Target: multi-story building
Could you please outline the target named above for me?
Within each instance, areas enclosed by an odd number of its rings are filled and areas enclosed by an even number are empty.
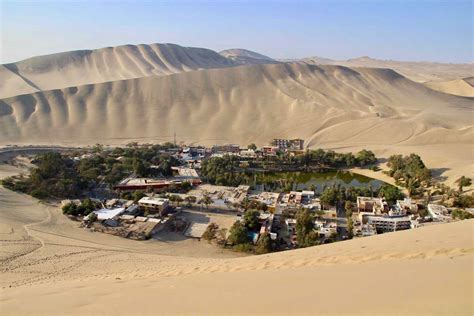
[[[367,223],[374,226],[378,234],[379,233],[390,232],[409,229],[411,228],[411,221],[408,217],[390,216],[367,216]]]
[[[149,211],[156,213],[162,213],[169,205],[169,199],[154,197],[142,197],[138,202],[139,205]]]

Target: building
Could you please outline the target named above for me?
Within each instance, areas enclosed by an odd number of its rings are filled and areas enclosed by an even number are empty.
[[[142,197],[138,202],[139,206],[140,206],[151,212],[160,213],[164,211],[169,205],[169,199],[154,197]]]
[[[262,150],[263,155],[270,156],[276,156],[277,153],[279,149],[279,147],[275,146],[264,146],[263,145]]]
[[[397,200],[396,202],[395,209],[396,209],[402,213],[407,214],[417,214],[418,212],[418,204],[414,201],[409,198],[405,198],[404,200]]]
[[[274,213],[277,207],[278,202],[281,194],[280,193],[272,192],[262,192],[257,195],[254,195],[250,197],[250,199],[255,200],[266,205],[268,211]]]
[[[273,139],[272,144],[273,145],[277,147],[281,150],[303,150],[304,148],[304,140],[300,139]]]
[[[362,222],[363,216],[374,215],[380,215],[386,213],[388,213],[389,209],[388,205],[383,198],[366,197],[358,196],[357,199],[357,209],[359,213],[359,218]]]
[[[397,217],[387,216],[367,216],[367,223],[372,226],[376,229],[377,233],[392,232],[402,230],[411,229],[411,221],[408,217],[402,216],[404,217],[395,216]]]
[[[108,220],[108,219],[112,219],[119,216],[125,212],[125,208],[121,207],[117,207],[119,208],[111,208],[113,209],[104,208],[91,212],[96,214],[99,221]],[[88,221],[90,214],[83,218]]]
[[[315,224],[315,228],[318,232],[318,234],[322,235],[326,238],[330,237],[332,235],[337,233],[337,224],[338,223],[325,221],[317,220],[313,223]]]
[[[223,145],[214,145],[212,148],[212,153],[228,153],[239,154],[240,152],[240,146],[236,144],[225,144]]]
[[[201,184],[201,180],[197,177],[181,177],[179,176],[172,179],[164,179],[142,178],[126,178],[121,181],[113,187],[114,190],[125,191],[146,190],[165,189],[172,185],[179,185],[185,182],[191,183],[192,186]]]
[[[450,218],[447,208],[445,206],[436,204],[428,204],[427,209],[430,215],[433,219],[440,220],[449,220]]]

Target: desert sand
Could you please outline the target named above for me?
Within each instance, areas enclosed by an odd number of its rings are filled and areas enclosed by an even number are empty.
[[[1,65],[0,70],[0,98],[4,98],[44,90],[50,90],[88,84],[151,76],[164,75],[200,69],[221,68],[237,65],[214,51],[202,48],[184,47],[173,44],[152,44],[150,45],[128,45],[90,50],[73,51],[35,57],[14,63]]]
[[[0,188],[0,222],[1,246],[0,311],[2,315],[42,314],[47,315],[82,314],[92,315],[99,314],[132,315],[154,314],[207,315],[211,314],[334,315],[346,314],[357,315],[471,315],[473,311],[473,220],[430,226],[412,230],[280,253],[243,257],[208,244],[192,240],[149,241],[140,242],[88,231],[78,227],[78,223],[66,219],[56,207],[43,204],[28,196]],[[0,177],[18,173],[17,168],[0,165]]]
[[[446,81],[438,81],[426,82],[425,84],[429,87],[435,90],[450,94],[469,97],[474,97],[474,77],[469,78],[457,79]]]
[[[220,69],[193,71],[163,76],[153,76],[86,85],[33,93],[0,100],[0,145],[25,144],[85,145],[99,143],[117,145],[131,142],[155,142],[172,141],[175,132],[179,142],[206,144],[229,143],[266,145],[274,138],[303,138],[308,148],[322,147],[343,151],[365,148],[374,150],[382,158],[391,154],[416,152],[450,184],[460,175],[472,176],[474,168],[472,152],[473,136],[472,98],[454,96],[434,91],[389,69],[355,68],[328,65],[318,66],[298,63],[282,64],[242,66]]]
[[[392,69],[413,80],[418,82],[439,81],[445,81],[464,78],[472,76],[474,64],[470,63],[460,64],[448,63],[426,62],[399,61],[391,60],[385,60],[372,58],[367,56],[345,60],[334,60],[316,57],[310,57],[301,59],[301,61],[311,64],[323,64],[340,65],[350,67],[358,67],[385,68]]]

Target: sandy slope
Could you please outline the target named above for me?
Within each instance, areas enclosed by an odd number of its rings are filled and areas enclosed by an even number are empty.
[[[232,253],[221,251],[208,243],[194,241],[140,242],[85,231],[63,217],[57,209],[37,203],[34,199],[0,188],[1,275],[0,308],[1,315],[40,314],[56,315],[63,314],[202,314],[267,314],[278,315],[351,314],[470,315],[473,311],[473,220],[423,228],[288,252],[231,259]],[[15,173],[14,169],[1,166],[0,176]]]
[[[242,65],[266,64],[278,63],[279,62],[267,56],[251,51],[243,49],[228,49],[218,52],[223,56],[230,59],[235,62]]]
[[[383,60],[366,57],[362,57],[346,60],[333,60],[324,58],[314,57],[303,58],[300,61],[312,64],[325,64],[340,65],[350,67],[360,67],[383,68],[387,68],[392,69],[413,80],[418,82],[437,81],[445,81],[464,78],[473,76],[474,66],[472,63],[462,64],[439,63],[431,62],[417,62],[405,61]]]
[[[89,50],[74,51],[35,57],[18,62],[0,66],[0,98],[8,97],[40,90],[48,90],[80,85],[142,77],[171,74],[199,69],[222,68],[234,66],[234,62],[211,50],[200,48],[184,47],[173,44],[153,44],[149,45],[128,45]]]
[[[279,64],[235,67],[111,82],[36,93],[0,100],[0,144],[24,143],[77,144],[93,144],[99,142],[109,144],[122,144],[130,141],[149,142],[170,141],[176,131],[178,141],[208,144],[231,142],[243,145],[254,142],[260,145],[266,144],[274,137],[302,137],[310,147],[323,147],[345,150],[364,147],[375,150],[383,156],[400,152],[420,152],[432,168],[445,168],[451,178],[461,174],[471,175],[473,168],[472,149],[473,140],[472,99],[452,96],[436,92],[405,78],[392,70],[363,68],[352,69],[338,66],[317,66],[301,64]]]
[[[425,84],[429,87],[435,90],[450,94],[469,97],[474,97],[474,85],[469,82],[474,80],[473,76],[470,78],[458,79],[447,81],[442,81],[426,82]]]

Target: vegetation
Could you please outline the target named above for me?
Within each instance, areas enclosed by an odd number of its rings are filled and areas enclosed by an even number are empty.
[[[38,155],[34,161],[37,165],[37,168],[33,169],[28,177],[18,178],[9,177],[2,182],[4,186],[12,190],[18,191],[29,194],[36,198],[43,199],[53,197],[77,197],[87,185],[87,181],[80,175],[74,167],[73,161],[60,155],[61,154],[51,152]]]
[[[474,215],[471,213],[467,211],[457,209],[452,211],[451,215],[453,219],[457,219],[461,220],[474,218]]]
[[[92,189],[103,182],[113,185],[128,175],[135,175],[144,177],[153,176],[168,176],[172,174],[172,166],[178,165],[179,161],[165,151],[175,145],[170,144],[139,146],[135,144],[131,144],[124,148],[116,148],[112,150],[104,150],[103,146],[97,145],[90,150],[87,155],[78,161],[70,158],[70,155],[51,152],[37,155],[33,162],[37,166],[28,177],[10,177],[1,182],[9,189],[26,193],[40,199],[51,198],[68,198],[79,197],[85,190]],[[184,190],[189,189],[189,184],[181,186],[176,190]]]
[[[388,184],[384,184],[381,188],[375,189],[370,186],[366,188],[362,187],[352,187],[344,188],[339,185],[333,185],[333,186],[324,188],[324,189],[320,196],[320,200],[323,208],[335,207],[338,203],[342,203],[345,201],[356,202],[357,196],[366,196],[370,197],[377,196],[381,196],[385,197],[388,201],[394,201],[397,199],[403,198],[403,194],[399,190],[398,188]]]
[[[401,185],[407,188],[409,195],[412,196],[419,192],[425,182],[425,184],[432,178],[429,170],[418,155],[414,154],[410,154],[409,156],[395,155],[389,157],[387,165],[390,169],[387,173],[395,179],[397,184]]]
[[[231,245],[235,246],[241,244],[245,244],[249,243],[248,233],[247,229],[244,224],[240,221],[236,221],[232,226],[230,229],[229,234],[228,241]]]
[[[463,191],[463,187],[471,186],[472,182],[472,180],[470,178],[463,176],[456,180],[457,185],[458,183],[459,192],[461,192]]]
[[[255,252],[258,254],[263,254],[271,252],[273,248],[272,243],[272,241],[269,233],[268,232],[264,232],[266,233],[261,234],[259,238],[255,247]]]
[[[396,203],[396,200],[400,200],[404,198],[404,194],[400,191],[398,187],[386,184],[384,184],[380,189],[378,194],[380,197],[384,197],[387,202],[392,204]]]
[[[453,203],[452,203],[454,207],[466,208],[470,208],[474,207],[474,195],[465,195],[459,194],[454,197]]]
[[[244,213],[243,220],[244,224],[247,229],[255,231],[258,227],[259,229],[259,218],[260,212],[256,210],[248,210]]]
[[[203,180],[213,184],[229,186],[237,186],[243,184],[251,184],[255,179],[255,170],[265,170],[274,172],[289,171],[307,171],[311,169],[336,168],[342,168],[362,166],[363,167],[378,162],[372,151],[363,150],[354,155],[351,153],[338,153],[328,150],[316,149],[318,150],[307,150],[304,154],[296,156],[281,152],[275,157],[266,157],[250,160],[244,167],[241,163],[243,158],[226,155],[222,157],[214,157],[203,161],[201,165],[201,176]],[[270,179],[262,179],[265,184],[272,184]],[[248,146],[253,148],[252,144]]]
[[[210,223],[206,229],[206,230],[202,236],[203,239],[210,241],[216,238],[217,233],[219,229],[219,226],[215,223]]]
[[[75,216],[86,216],[93,212],[95,210],[101,206],[88,199],[84,199],[81,204],[76,204],[72,202],[67,204],[62,207],[63,214]]]
[[[317,240],[318,236],[317,232],[314,231],[314,218],[312,214],[306,209],[302,209],[297,212],[296,217],[297,224],[296,225],[296,231],[298,246],[303,247],[313,246],[317,244]]]

